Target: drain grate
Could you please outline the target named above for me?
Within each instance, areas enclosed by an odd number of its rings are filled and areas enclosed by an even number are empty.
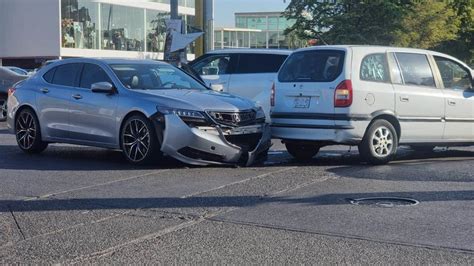
[[[418,201],[414,199],[407,198],[389,197],[370,197],[370,198],[348,199],[350,203],[354,205],[367,206],[372,206],[389,208],[398,207],[409,206],[413,206],[419,204],[419,201]]]

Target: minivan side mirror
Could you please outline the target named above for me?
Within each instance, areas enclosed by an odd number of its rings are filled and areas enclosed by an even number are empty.
[[[91,91],[95,93],[102,93],[111,94],[115,92],[115,88],[114,87],[111,83],[107,82],[99,82],[91,85]]]

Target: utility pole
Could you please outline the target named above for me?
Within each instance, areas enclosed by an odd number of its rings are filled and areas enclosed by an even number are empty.
[[[172,0],[170,1],[171,11],[171,19],[179,19],[178,10],[178,0]]]

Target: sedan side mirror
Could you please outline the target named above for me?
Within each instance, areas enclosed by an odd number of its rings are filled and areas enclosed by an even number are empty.
[[[114,87],[111,83],[107,82],[99,82],[91,85],[91,91],[95,93],[101,93],[112,94],[115,92],[115,88]]]

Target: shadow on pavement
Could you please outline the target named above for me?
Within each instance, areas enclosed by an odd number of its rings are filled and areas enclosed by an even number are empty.
[[[272,203],[322,205],[341,205],[350,204],[349,199],[357,199],[371,197],[393,197],[412,198],[421,202],[421,203],[447,201],[470,201],[474,200],[474,190],[460,190],[458,191],[437,191],[393,192],[353,193],[344,193],[328,194],[312,197],[299,198],[283,197],[278,197],[266,198],[258,196],[225,196],[178,198],[179,197],[147,198],[108,198],[62,199],[36,200],[31,201],[11,200],[0,200],[0,212],[22,212],[55,211],[84,210],[135,209],[174,208],[237,207],[245,207],[258,205],[264,203]]]

